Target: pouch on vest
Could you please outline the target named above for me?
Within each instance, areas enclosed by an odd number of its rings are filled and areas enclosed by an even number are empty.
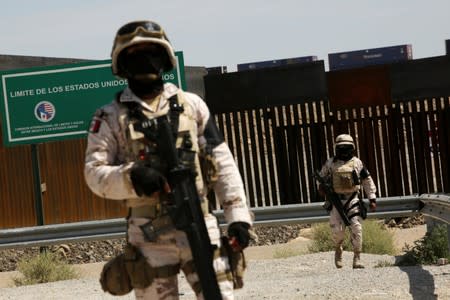
[[[232,275],[233,287],[234,289],[238,289],[242,288],[244,284],[243,281],[244,274],[247,266],[246,263],[244,253],[243,251],[234,251],[231,247],[228,239],[226,236],[222,236],[221,239],[222,246],[226,253],[224,254],[228,256],[231,274]]]
[[[208,189],[211,189],[213,185],[217,182],[218,178],[218,165],[216,160],[213,155],[212,150],[213,152],[212,146],[207,145],[201,148],[199,157],[200,161],[200,165],[203,179]]]
[[[122,253],[107,262],[103,267],[100,277],[100,283],[103,290],[104,291],[116,296],[121,296],[129,293],[132,289],[131,283],[125,265],[125,257],[124,253]]]
[[[147,287],[152,283],[155,276],[153,268],[149,265],[146,259],[139,250],[139,249],[134,246],[130,244],[126,244],[124,255],[125,261],[125,267],[130,279],[131,287],[136,288],[143,289]]]
[[[333,188],[336,193],[341,194],[352,193],[359,190],[359,186],[355,184],[354,179],[353,173],[354,169],[354,163],[352,159],[343,165],[339,167],[333,172],[332,176]]]

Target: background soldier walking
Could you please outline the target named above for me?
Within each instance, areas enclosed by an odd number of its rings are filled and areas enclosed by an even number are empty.
[[[370,208],[373,212],[376,208],[376,187],[368,171],[361,160],[354,155],[355,145],[352,137],[347,134],[340,134],[335,141],[335,156],[328,159],[322,167],[319,175],[324,181],[318,181],[318,189],[321,196],[326,198],[325,206],[330,212],[330,223],[333,240],[335,244],[335,264],[337,268],[343,268],[342,257],[343,250],[342,245],[345,235],[345,229],[348,225],[351,231],[351,241],[354,253],[353,264],[353,268],[365,268],[360,260],[360,254],[362,250],[362,227],[361,222],[365,215],[365,209],[362,199],[358,199],[361,185],[370,202]]]

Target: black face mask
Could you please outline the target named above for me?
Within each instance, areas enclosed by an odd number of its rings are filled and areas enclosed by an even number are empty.
[[[152,47],[131,50],[126,49],[120,54],[118,59],[119,69],[123,70],[127,78],[134,78],[140,80],[148,81],[155,80],[161,77],[165,69],[170,63],[166,50],[161,46],[152,45]]]
[[[160,77],[163,71],[163,61],[161,56],[157,57],[150,53],[142,52],[133,52],[135,53],[128,54],[121,57],[121,68],[128,74],[132,77],[136,75],[145,74],[154,74]]]
[[[169,63],[169,59],[163,47],[153,47],[149,48],[135,49],[131,51],[124,50],[120,55],[118,59],[119,68],[122,70],[128,80],[128,84],[131,90],[138,96],[144,96],[162,90],[163,84],[162,75],[164,71],[164,67]]]
[[[336,147],[336,158],[340,160],[346,161],[350,160],[353,156],[353,146],[349,145],[339,145],[337,146]]]
[[[147,81],[137,80],[133,78],[129,78],[128,81],[128,85],[131,90],[139,97],[150,94],[159,92],[163,90],[163,86],[164,82],[163,82],[162,78],[156,79],[158,80]]]

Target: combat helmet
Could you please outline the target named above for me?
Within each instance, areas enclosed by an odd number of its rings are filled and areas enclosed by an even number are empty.
[[[335,152],[336,158],[344,161],[347,161],[353,157],[353,153],[355,149],[355,146],[353,138],[348,134],[341,134],[336,137],[335,146]]]
[[[354,141],[351,135],[347,134],[341,134],[337,136],[335,142],[335,146],[346,145],[351,145],[353,148],[354,150],[355,146]]]
[[[117,31],[111,53],[112,63],[112,73],[118,76],[124,77],[123,70],[121,70],[119,62],[118,62],[120,53],[125,49],[133,45],[144,43],[153,43],[162,46],[166,51],[168,59],[163,67],[163,71],[166,72],[172,70],[176,65],[176,60],[174,51],[164,31],[160,25],[155,22],[142,20],[144,21],[135,21],[125,24]]]

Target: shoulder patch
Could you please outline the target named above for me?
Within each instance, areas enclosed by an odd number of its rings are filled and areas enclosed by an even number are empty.
[[[98,133],[99,130],[101,125],[102,120],[100,119],[94,118],[91,122],[89,130],[90,133]]]
[[[101,124],[103,120],[102,118],[104,114],[103,110],[97,110],[90,124],[89,131],[91,133],[96,133],[100,130]]]

